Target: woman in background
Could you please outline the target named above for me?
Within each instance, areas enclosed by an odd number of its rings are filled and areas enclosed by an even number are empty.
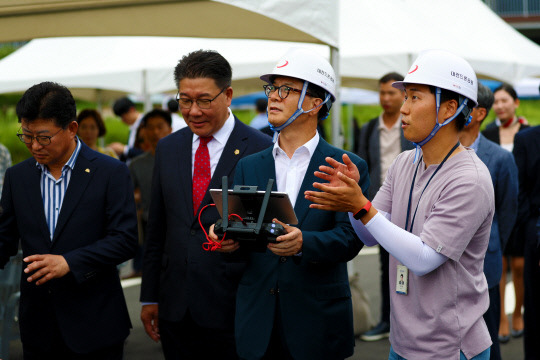
[[[523,269],[524,267],[524,237],[519,235],[514,226],[514,230],[504,250],[503,259],[503,270],[500,283],[501,307],[501,314],[499,332],[499,343],[507,343],[510,339],[510,334],[513,337],[520,337],[523,333],[523,317],[521,309],[523,305],[524,295]],[[522,117],[518,117],[516,114],[520,101],[514,88],[508,84],[504,83],[494,90],[495,102],[494,100],[493,109],[497,117],[494,122],[487,125],[485,130],[482,132],[485,137],[492,141],[497,143],[506,150],[512,152],[514,143],[514,137],[517,132],[529,127],[527,120]],[[509,322],[505,312],[505,296],[506,276],[508,269],[508,265],[510,265],[515,294],[515,306],[512,317],[512,329],[510,329]]]
[[[520,101],[514,88],[508,84],[504,83],[494,90],[494,96],[495,100],[493,105],[493,109],[497,117],[494,122],[488,124],[482,134],[490,140],[498,144],[505,149],[512,153],[515,133],[529,127],[527,120],[523,117],[518,117],[516,114]]]
[[[107,147],[102,147],[97,144],[98,138],[104,136],[106,133],[105,125],[101,116],[96,110],[90,109],[84,109],[79,114],[77,118],[77,122],[79,126],[77,134],[82,141],[90,148],[101,153],[117,158],[115,152],[111,149]]]

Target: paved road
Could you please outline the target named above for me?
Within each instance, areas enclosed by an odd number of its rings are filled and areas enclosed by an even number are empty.
[[[138,301],[139,287],[137,279],[124,281],[124,290],[130,312],[131,319],[133,323],[133,329],[126,342],[125,355],[125,360],[160,360],[164,359],[160,346],[152,341],[146,335],[139,319],[140,305]],[[364,249],[361,253],[367,253],[367,255],[361,255],[355,259],[355,268],[360,274],[360,283],[362,287],[366,292],[370,300],[373,319],[378,319],[379,315],[379,263],[377,254]],[[384,360],[388,358],[389,344],[388,340],[383,340],[375,342],[364,342],[357,339],[354,355],[348,360]],[[523,354],[522,339],[513,339],[507,344],[502,346],[502,354],[504,360],[514,360],[523,359]],[[10,354],[10,360],[22,360],[21,346],[19,342],[13,341],[11,345]]]

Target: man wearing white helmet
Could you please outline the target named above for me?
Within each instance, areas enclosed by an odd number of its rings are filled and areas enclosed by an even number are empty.
[[[235,184],[258,186],[260,190],[265,188],[269,179],[276,179],[274,190],[288,192],[299,222],[295,228],[276,220],[285,227],[287,234],[277,237],[277,243],[269,243],[265,252],[249,254],[248,266],[239,284],[235,321],[237,349],[241,359],[322,359],[326,360],[343,359],[353,354],[354,340],[351,295],[348,281],[347,262],[356,256],[363,245],[356,235],[345,212],[329,212],[309,208],[309,203],[302,195],[304,191],[313,189],[312,184],[316,179],[313,173],[326,157],[341,159],[346,152],[330,145],[317,133],[317,119],[326,117],[334,99],[336,78],[333,69],[325,59],[303,49],[292,49],[280,60],[271,73],[260,77],[268,84],[264,86],[268,99],[268,121],[279,134],[273,147],[240,160],[235,173]],[[356,155],[347,153],[362,175],[359,185],[365,192],[368,188],[369,180],[366,163]],[[226,239],[221,250],[227,252],[241,249],[243,245]]]
[[[469,120],[471,112],[477,101],[477,80],[474,71],[464,59],[443,50],[430,50],[419,55],[403,82],[395,82],[393,86],[405,90],[406,96],[401,110],[404,136],[415,143],[418,148],[400,154],[393,163],[381,188],[371,204],[357,185],[358,171],[349,159],[344,155],[344,164],[328,159],[329,166],[320,167],[327,175],[317,173],[320,178],[333,181],[331,185],[313,184],[323,192],[309,191],[305,193],[306,198],[314,202],[310,207],[335,211],[349,211],[349,217],[357,233],[367,246],[381,244],[390,254],[391,317],[390,346],[390,359],[489,359],[491,341],[483,316],[489,304],[487,283],[483,271],[483,262],[489,239],[494,208],[494,192],[489,171],[473,150],[467,150],[458,143],[459,132]],[[402,274],[405,280],[401,285],[397,280]]]

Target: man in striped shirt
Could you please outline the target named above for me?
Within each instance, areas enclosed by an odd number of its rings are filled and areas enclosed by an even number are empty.
[[[126,165],[117,160],[92,150],[78,139],[75,102],[67,87],[51,82],[45,82],[33,86],[24,93],[16,108],[21,127],[17,135],[34,157],[7,169],[2,191],[0,221],[0,267],[4,267],[10,256],[16,254],[20,239],[25,269],[22,277],[19,320],[24,359],[122,359],[124,339],[128,336],[131,325],[116,266],[132,257],[137,243],[137,224],[132,185]]]

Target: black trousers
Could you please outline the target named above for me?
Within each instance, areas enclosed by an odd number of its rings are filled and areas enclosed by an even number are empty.
[[[262,360],[294,360],[288,349],[286,343],[286,339],[284,334],[283,325],[281,318],[281,310],[279,304],[279,293],[274,297],[276,297],[276,304],[273,327],[270,341],[268,347],[264,356],[263,356]]]
[[[525,250],[524,255],[525,259],[524,270],[524,352],[526,360],[540,360],[540,268],[539,264],[540,258],[540,250],[537,244],[537,232],[536,225],[537,219],[530,219],[526,225],[526,229]]]
[[[97,360],[95,359],[104,360],[123,360],[123,354],[124,342],[87,354],[79,354],[72,351],[66,346],[56,346],[52,349],[48,351],[44,351],[27,346],[23,343],[23,359],[26,360]]]
[[[490,304],[488,309],[483,316],[486,324],[493,344],[492,344],[490,352],[490,360],[501,360],[501,356],[499,343],[498,338],[498,334],[500,323],[500,302],[499,283],[493,287],[489,289],[489,296]]]
[[[381,270],[381,282],[380,280],[381,288],[381,316],[380,320],[389,323],[390,321],[390,299],[389,268],[389,253],[381,246],[379,246],[379,254]]]
[[[25,342],[22,343],[23,353],[23,360],[93,360],[97,359],[104,360],[123,360],[124,341],[117,344],[103,348],[93,352],[84,354],[77,353],[71,350],[66,344],[56,324],[50,324],[55,327],[50,331],[52,336],[52,340],[48,349],[39,348]]]
[[[294,360],[294,359],[289,350],[286,343],[286,338],[284,332],[280,306],[279,305],[279,295],[276,295],[276,306],[273,327],[269,344],[264,355],[260,360]],[[328,360],[344,360],[340,358],[336,358],[334,359],[325,359]]]
[[[234,335],[234,329],[213,329],[202,327],[196,324],[188,310],[182,320],[178,322],[171,322],[160,318],[159,323],[160,337],[165,358],[168,360],[196,360],[205,359],[238,360],[236,349]]]

